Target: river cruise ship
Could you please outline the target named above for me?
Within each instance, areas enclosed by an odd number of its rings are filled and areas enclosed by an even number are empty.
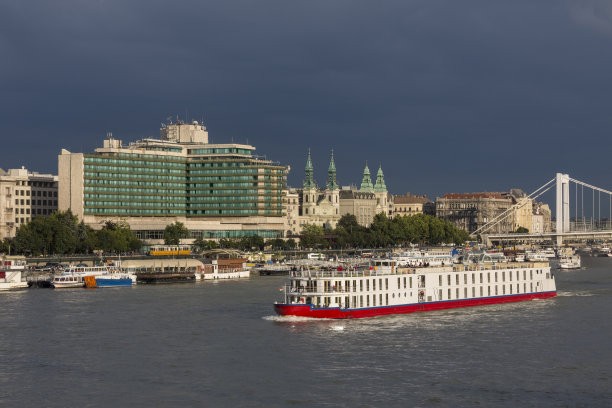
[[[484,305],[550,298],[556,296],[555,280],[548,262],[509,262],[483,253],[478,260],[474,255],[464,261],[469,263],[445,266],[414,268],[400,268],[394,260],[378,259],[369,264],[324,271],[292,271],[289,283],[283,288],[284,300],[273,305],[277,314],[317,318],[357,318]]]

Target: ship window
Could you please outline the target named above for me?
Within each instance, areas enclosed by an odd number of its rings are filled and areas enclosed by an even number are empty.
[[[397,287],[398,289],[401,288],[401,279],[399,276],[397,279]]]
[[[379,280],[379,290],[382,290],[383,288],[383,281],[381,277]]]
[[[505,272],[502,272],[502,282],[505,282]]]
[[[366,295],[366,304],[368,308],[370,305],[370,296],[368,295]]]
[[[448,298],[450,301],[451,297],[451,290],[449,287],[448,292]]]
[[[483,295],[483,287],[481,286],[479,291],[480,295],[481,298]]]
[[[491,275],[489,271],[487,274],[487,282],[490,283],[491,281]]]
[[[520,278],[520,273],[517,269],[516,274],[516,280],[518,281]]]
[[[451,277],[449,274],[447,277],[448,284],[450,287],[451,283]]]
[[[530,270],[530,279],[533,279],[533,270]]]
[[[510,283],[509,288],[510,294],[513,294],[513,285],[511,284]]]
[[[388,278],[385,278],[385,285],[387,291],[389,289],[389,285]]]
[[[357,290],[357,281],[355,280],[353,280],[353,292],[356,292]]]
[[[526,287],[526,283],[522,284],[524,285],[523,290],[523,292],[526,292],[527,291]]]
[[[495,277],[494,275],[495,279],[495,282],[498,282],[498,273],[496,272],[494,273]]]
[[[410,277],[409,280],[409,287],[412,288],[413,287],[412,284],[412,277]]]
[[[368,280],[366,280],[366,291],[369,291],[370,289],[370,281]]]
[[[389,305],[389,299],[388,294],[385,295],[386,301],[386,305]]]
[[[459,276],[457,273],[456,278],[456,285],[459,285]]]
[[[404,277],[403,280],[404,289],[406,289],[407,285],[405,284],[407,284],[406,280],[407,281],[406,277]]]
[[[382,294],[379,294],[379,303],[382,307],[383,303],[383,299]]]
[[[495,285],[495,295],[498,295],[498,287],[499,286]]]
[[[512,281],[512,273],[510,270],[508,274],[509,278],[509,281]]]
[[[492,287],[488,286],[488,292],[487,290],[488,296],[491,296],[491,288]]]
[[[439,289],[439,300],[443,300],[443,294],[442,289]]]
[[[506,293],[505,285],[506,284],[502,285],[502,294],[505,295]]]
[[[375,306],[376,306],[376,295],[372,295],[372,305]]]
[[[523,270],[523,280],[526,280],[526,270]]]
[[[363,295],[360,295],[360,307],[363,307]]]
[[[517,283],[516,292],[517,293],[521,292],[520,291],[520,284]]]
[[[376,289],[376,281],[374,278],[372,281],[372,287],[373,289],[371,290],[375,291]]]
[[[533,292],[533,284],[534,283],[530,282],[530,292]]]
[[[459,299],[460,298],[459,289],[460,288],[456,288],[456,299]]]
[[[467,274],[464,274],[464,284],[467,284]]]
[[[439,286],[442,286],[442,275],[440,275],[439,278]]]
[[[483,273],[480,273],[479,276],[479,280],[482,285],[483,282]]]

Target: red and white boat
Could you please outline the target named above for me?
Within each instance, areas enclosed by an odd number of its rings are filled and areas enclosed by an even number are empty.
[[[555,280],[548,262],[507,262],[503,259],[495,259],[484,252],[479,258],[472,256],[468,263],[449,266],[414,268],[398,268],[394,260],[379,259],[364,267],[352,267],[347,270],[315,271],[291,271],[289,284],[284,287],[284,301],[273,304],[276,314],[316,318],[358,318],[436,310],[549,298],[556,296]]]

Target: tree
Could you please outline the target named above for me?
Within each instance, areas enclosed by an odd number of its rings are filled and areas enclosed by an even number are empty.
[[[323,237],[324,233],[323,227],[313,224],[304,224],[302,228],[302,232],[301,243],[304,248],[307,248],[321,246],[325,244]]]
[[[167,245],[179,245],[181,239],[189,237],[189,230],[185,227],[183,223],[177,221],[174,223],[167,226],[164,231],[164,243]]]
[[[528,229],[524,227],[520,226],[520,228],[519,226],[515,232],[518,233],[529,233],[529,229]]]

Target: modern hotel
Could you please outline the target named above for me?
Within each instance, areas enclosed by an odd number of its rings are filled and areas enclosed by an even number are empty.
[[[175,221],[182,222],[190,230],[190,238],[202,237],[206,239],[235,238],[257,235],[267,238],[282,237],[286,227],[283,209],[283,196],[286,192],[286,179],[290,167],[254,155],[255,147],[244,144],[210,144],[205,126],[195,121],[189,124],[178,121],[162,125],[160,139],[146,139],[131,143],[127,146],[109,134],[103,145],[91,154],[73,153],[63,149],[58,157],[59,195],[59,210],[70,210],[92,228],[99,229],[108,221],[126,221],[140,238],[151,244],[161,242],[164,228]]]

